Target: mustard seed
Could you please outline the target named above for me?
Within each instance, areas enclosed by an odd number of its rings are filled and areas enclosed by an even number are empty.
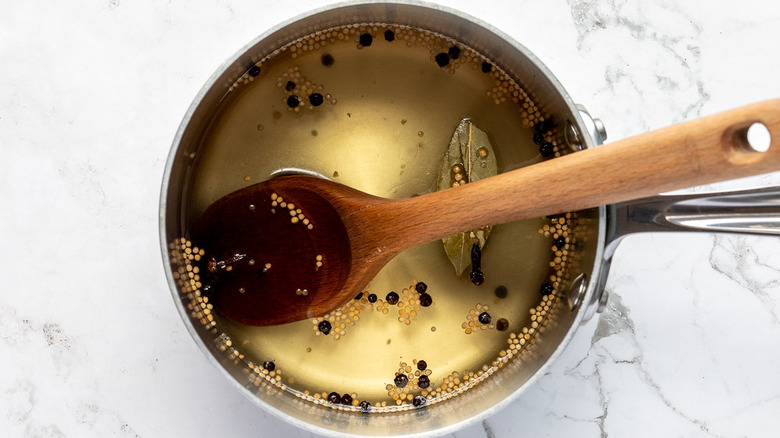
[[[399,374],[394,378],[394,382],[397,387],[400,388],[404,388],[408,383],[408,379],[406,375],[404,374]]]
[[[421,294],[426,292],[427,288],[427,284],[423,282],[419,282],[415,284],[415,289],[417,292]]]
[[[393,305],[397,304],[399,300],[399,296],[396,292],[392,291],[391,292],[387,294],[385,300],[388,304]]]

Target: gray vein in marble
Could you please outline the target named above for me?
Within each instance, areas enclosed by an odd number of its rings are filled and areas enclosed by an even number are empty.
[[[770,403],[776,401],[780,401],[780,393],[769,397],[767,397],[749,404],[739,409],[735,409],[728,415],[718,418],[718,422],[727,422],[752,410],[765,404]]]
[[[20,318],[14,308],[0,304],[0,339],[9,346],[13,347],[27,343],[32,329],[29,320]]]
[[[27,438],[63,438],[67,436],[55,425],[53,424],[43,425],[34,423],[26,425],[24,437]]]
[[[637,42],[650,42],[665,50],[679,66],[689,84],[682,84],[670,75],[679,72],[675,69],[671,70],[668,62],[658,66],[652,74],[658,83],[658,89],[671,92],[680,90],[686,87],[695,86],[695,97],[685,99],[686,106],[677,110],[679,114],[675,121],[687,119],[698,116],[705,103],[710,100],[710,93],[705,89],[701,74],[701,48],[696,44],[684,44],[685,41],[699,41],[702,33],[702,28],[695,17],[688,16],[681,10],[677,9],[670,11],[682,17],[683,21],[691,25],[688,29],[674,28],[674,33],[663,32],[650,15],[638,14],[645,19],[639,19],[624,12],[624,8],[646,8],[651,10],[655,7],[666,8],[675,7],[674,4],[657,5],[653,2],[621,3],[611,0],[606,2],[593,0],[568,0],[574,24],[578,34],[577,46],[580,52],[587,54],[593,49],[585,43],[592,34],[611,29],[626,29]],[[644,101],[643,88],[637,85],[633,78],[639,72],[623,70],[628,66],[622,56],[612,60],[608,59],[601,61],[606,64],[604,77],[608,89],[617,96],[617,82],[627,79],[632,87]]]
[[[696,329],[700,347],[705,349],[709,356],[709,360],[713,363],[717,363],[719,358],[713,349],[707,329],[701,325],[699,315],[699,293],[694,293],[692,326]],[[727,375],[722,374],[718,374],[719,381],[723,387],[730,393],[732,389],[731,380]],[[704,357],[698,359],[704,361]]]
[[[135,438],[140,438],[140,436],[133,428],[128,425],[130,424],[125,423],[120,426],[120,429],[125,435],[134,437]]]
[[[605,427],[605,420],[608,415],[609,404],[606,398],[606,394],[603,390],[600,371],[597,369],[593,372],[597,379],[595,387],[598,391],[600,400],[600,405],[604,411],[603,414],[591,419],[592,418],[577,418],[570,415],[557,415],[552,412],[548,412],[546,416],[551,416],[555,418],[568,420],[581,423],[594,423],[599,429],[601,438],[605,438],[608,437]]]
[[[630,311],[622,302],[618,295],[613,294],[604,313],[602,314],[595,332],[591,340],[591,348],[586,358],[577,363],[574,367],[564,373],[586,379],[595,379],[595,386],[598,391],[603,414],[587,421],[593,422],[600,427],[602,437],[608,436],[605,425],[609,414],[610,394],[604,390],[604,381],[600,370],[608,361],[614,364],[634,366],[640,378],[657,396],[660,401],[670,410],[685,420],[697,426],[703,432],[713,437],[720,436],[710,431],[705,421],[693,417],[683,412],[672,403],[666,396],[662,388],[656,383],[651,374],[644,365],[644,355],[636,338],[636,332],[634,324],[630,317]],[[636,353],[629,359],[616,359],[612,353],[605,347],[601,345],[599,341],[615,335],[624,335],[630,338],[626,341],[635,348]],[[594,366],[592,371],[581,369],[586,361],[593,354],[594,356]]]
[[[776,279],[763,283],[753,279],[754,276],[746,272],[751,262],[755,265],[772,270],[778,273],[774,278],[780,277],[780,270],[760,261],[759,257],[746,241],[746,237],[729,237],[716,235],[708,258],[711,268],[740,286],[746,289],[761,302],[769,314],[774,324],[780,323],[780,317],[772,310],[777,303],[775,297],[771,294],[767,293],[765,289],[777,287],[780,282]],[[736,265],[732,267],[726,266],[726,262],[736,261]],[[724,251],[726,255],[725,260],[720,259],[720,251]]]
[[[604,390],[604,384],[600,370],[596,363],[591,372],[581,370],[585,363],[591,358],[591,353],[595,353],[595,349],[594,345],[601,339],[617,332],[620,330],[612,331],[612,325],[603,323],[600,318],[597,328],[597,331],[591,341],[591,347],[587,355],[579,361],[571,368],[564,371],[565,375],[578,377],[584,380],[592,381],[592,387],[597,391],[599,398],[599,405],[602,409],[602,414],[594,418],[576,418],[569,415],[558,416],[551,412],[547,414],[574,421],[594,423],[599,428],[601,437],[606,438],[608,435],[605,428],[605,422],[609,412],[609,402],[608,395]],[[602,314],[601,318],[605,318]]]
[[[482,426],[485,432],[485,434],[486,438],[495,438],[495,434],[489,424],[487,420],[483,420],[482,422]]]
[[[15,423],[22,424],[27,424],[31,413],[37,401],[35,385],[28,379],[18,380],[9,388],[5,392],[5,396],[10,408],[6,415],[8,419]]]
[[[59,323],[49,321],[41,323],[34,323],[19,314],[15,308],[0,304],[0,340],[20,352],[36,351],[39,346],[43,346],[49,353],[49,362],[56,371],[54,377],[61,382],[77,381],[82,392],[70,392],[59,401],[68,416],[99,435],[118,430],[122,432],[121,436],[136,437],[141,436],[122,417],[119,413],[101,406],[101,398],[94,390],[83,392],[87,388],[99,388],[99,376],[93,376],[91,380],[83,380],[75,367],[85,359],[84,352],[76,338],[68,334]],[[52,413],[44,410],[38,406],[38,401],[51,399],[51,388],[39,382],[41,375],[24,369],[15,368],[4,370],[6,377],[15,378],[10,385],[6,385],[1,393],[8,407],[6,417],[10,423],[24,426],[22,437],[32,438],[65,437],[66,426],[50,419]],[[43,369],[47,369],[44,359]]]

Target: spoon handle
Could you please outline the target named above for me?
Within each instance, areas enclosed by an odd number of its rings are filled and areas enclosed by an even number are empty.
[[[383,222],[397,225],[396,229],[386,230],[397,244],[407,247],[483,226],[611,204],[673,190],[780,170],[780,98],[753,104],[657,130],[505,173],[459,187],[404,200],[390,202],[382,208],[382,214],[397,217]],[[764,125],[771,135],[769,148],[764,152],[755,151],[747,139],[748,128],[757,123]]]

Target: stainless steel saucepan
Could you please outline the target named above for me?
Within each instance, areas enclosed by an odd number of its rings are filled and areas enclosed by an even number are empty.
[[[187,234],[186,206],[196,163],[190,157],[197,154],[201,139],[228,88],[245,72],[248,64],[271,53],[283,44],[316,30],[352,23],[375,22],[404,24],[437,32],[464,43],[483,53],[519,81],[565,134],[563,141],[574,150],[597,147],[607,138],[603,124],[574,103],[552,74],[531,52],[491,26],[452,10],[415,3],[370,3],[342,5],[318,11],[280,25],[254,40],[219,68],[199,92],[184,118],[174,140],[165,171],[160,202],[160,233],[168,280],[177,307],[194,340],[210,359],[238,389],[264,409],[301,428],[331,435],[429,435],[450,432],[494,413],[522,393],[564,349],[580,325],[602,309],[608,299],[604,287],[614,250],[625,235],[640,232],[677,231],[732,232],[763,234],[780,234],[780,189],[773,189],[700,196],[663,196],[577,212],[581,226],[570,274],[560,289],[567,292],[568,302],[558,307],[554,323],[538,336],[533,355],[510,363],[478,386],[453,399],[417,410],[373,415],[336,410],[321,405],[302,403],[300,399],[271,385],[255,385],[244,363],[222,347],[218,327],[207,327],[193,311],[191,300],[177,283],[179,266],[170,260],[170,243]]]

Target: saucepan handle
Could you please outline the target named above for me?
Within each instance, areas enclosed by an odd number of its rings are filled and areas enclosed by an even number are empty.
[[[618,240],[626,235],[644,232],[671,231],[693,231],[733,233],[744,233],[764,235],[780,235],[780,187],[770,187],[761,189],[705,194],[675,195],[661,195],[622,203],[609,207],[611,229],[608,236],[610,246],[616,245]]]
[[[646,232],[666,232],[671,231],[721,233],[737,233],[780,236],[780,186],[748,190],[705,194],[667,195],[660,195],[607,206],[607,239],[600,274],[597,279],[596,292],[588,306],[584,321],[588,319],[596,312],[600,312],[607,303],[607,295],[604,290],[614,251],[625,236]]]

